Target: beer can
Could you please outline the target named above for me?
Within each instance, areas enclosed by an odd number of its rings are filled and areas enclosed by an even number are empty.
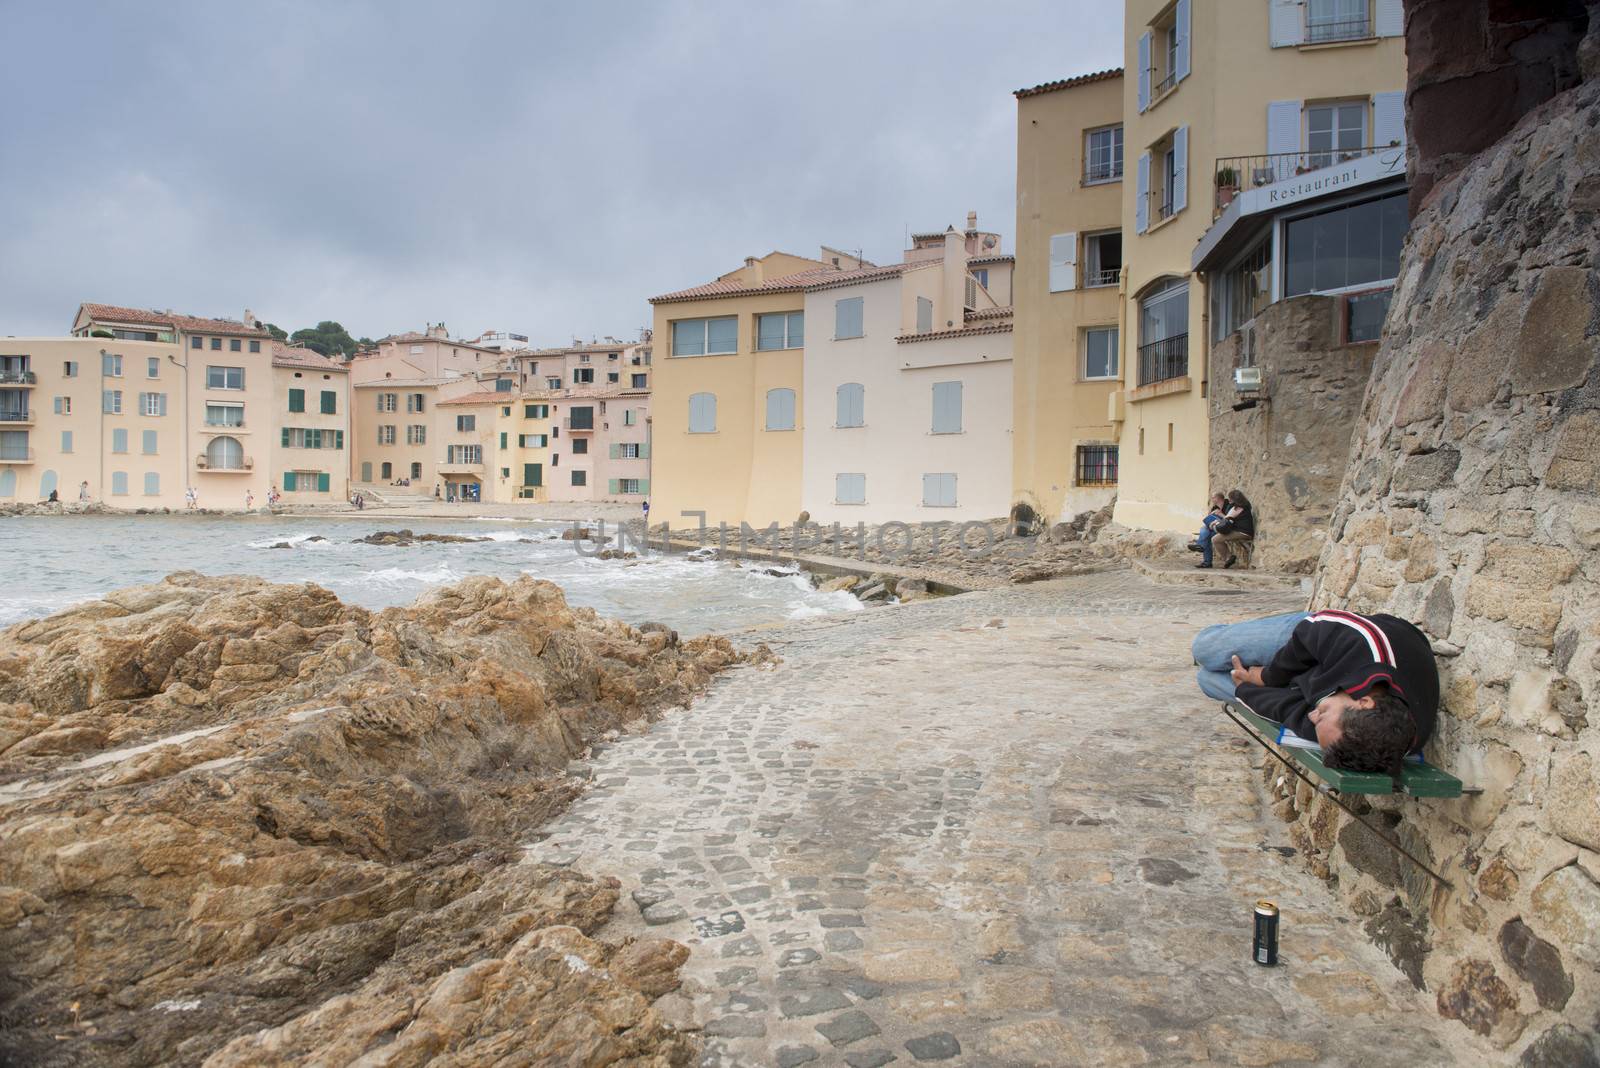
[[[1278,962],[1279,909],[1272,901],[1260,900],[1254,906],[1254,930],[1252,958],[1259,966],[1275,966]]]

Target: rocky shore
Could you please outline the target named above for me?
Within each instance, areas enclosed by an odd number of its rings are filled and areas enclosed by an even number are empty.
[[[608,944],[590,938],[618,901],[616,880],[524,860],[524,847],[578,789],[565,764],[596,741],[638,728],[703,689],[715,673],[744,658],[718,637],[680,642],[667,627],[632,628],[568,606],[552,583],[475,577],[404,607],[375,613],[343,604],[321,587],[183,573],[0,632],[0,960],[0,1047],[15,1064],[419,1064],[448,1051],[452,1063],[689,1064],[693,1048],[668,1022],[683,946],[660,938]]]

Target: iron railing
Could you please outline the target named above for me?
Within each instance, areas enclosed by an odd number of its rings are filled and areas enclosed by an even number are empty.
[[[1151,94],[1152,99],[1162,95],[1174,87],[1176,83],[1176,70],[1172,69],[1167,75],[1154,85]]]
[[[1139,386],[1182,377],[1188,374],[1188,339],[1186,332],[1142,345],[1138,349],[1139,373]]]
[[[580,425],[575,425],[573,418],[569,416],[561,420],[561,426],[570,432],[593,433],[595,428],[592,418],[588,421]]]
[[[1364,15],[1335,21],[1308,19],[1307,28],[1307,44],[1318,44],[1367,39],[1374,36],[1372,22]]]
[[[197,469],[212,472],[229,472],[242,473],[253,469],[253,458],[247,456],[239,458],[218,458],[214,461],[205,454],[201,454],[196,457],[195,465]]]
[[[9,446],[0,446],[0,462],[32,462],[35,458],[35,450],[29,447]]]
[[[1386,145],[1322,150],[1250,155],[1218,158],[1215,165],[1214,180],[1218,188],[1246,189],[1263,186],[1384,151],[1400,151],[1398,146]]]
[[[29,409],[6,409],[0,411],[0,422],[32,422],[32,417]]]
[[[1104,286],[1113,286],[1117,284],[1120,278],[1120,267],[1097,270],[1090,270],[1086,272],[1084,284],[1085,288]]]
[[[36,385],[36,374],[28,369],[19,371],[0,371],[0,385]]]
[[[1117,180],[1123,178],[1123,162],[1119,159],[1114,162],[1107,164],[1086,166],[1084,180],[1086,184],[1092,184]]]
[[[1118,447],[1114,445],[1097,446],[1078,446],[1075,481],[1078,486],[1109,486],[1118,484]]]

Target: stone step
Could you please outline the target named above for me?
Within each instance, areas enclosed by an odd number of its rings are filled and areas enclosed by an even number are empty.
[[[1297,590],[1310,594],[1310,580],[1308,576],[1262,571],[1214,568],[1210,569],[1197,568],[1191,563],[1162,559],[1152,560],[1135,558],[1131,562],[1135,571],[1154,582],[1164,584],[1252,590]]]

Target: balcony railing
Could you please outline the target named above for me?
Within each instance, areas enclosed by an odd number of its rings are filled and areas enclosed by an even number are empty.
[[[1085,288],[1117,285],[1120,278],[1120,267],[1086,271],[1084,284]]]
[[[1155,83],[1151,95],[1152,99],[1161,96],[1173,88],[1176,83],[1176,70],[1172,69],[1164,78]]]
[[[32,422],[32,417],[30,409],[0,409],[0,422],[23,423]]]
[[[29,370],[0,370],[0,385],[26,385],[30,386],[36,384],[36,374]]]
[[[1256,188],[1384,151],[1398,150],[1398,146],[1386,145],[1283,153],[1265,154],[1217,158],[1213,180],[1219,191]]]
[[[1366,39],[1374,36],[1372,22],[1364,15],[1337,21],[1308,20],[1306,44],[1319,44]]]
[[[1123,167],[1121,159],[1113,163],[1087,166],[1084,175],[1084,184],[1094,184],[1118,180],[1123,177]]]
[[[1175,209],[1168,192],[1156,190],[1147,194],[1149,225],[1152,226],[1169,218],[1174,214]]]
[[[23,446],[0,446],[0,463],[32,463],[36,456],[34,449]]]
[[[1139,382],[1140,386],[1182,377],[1188,374],[1188,354],[1187,333],[1176,335],[1140,346],[1138,352]]]
[[[562,427],[570,432],[585,433],[593,433],[595,429],[592,420],[585,425],[575,425],[571,416],[563,419],[561,423]]]
[[[196,469],[216,473],[243,473],[253,470],[253,458],[248,456],[234,459],[218,459],[214,461],[205,454],[201,454],[196,457],[195,465]]]

